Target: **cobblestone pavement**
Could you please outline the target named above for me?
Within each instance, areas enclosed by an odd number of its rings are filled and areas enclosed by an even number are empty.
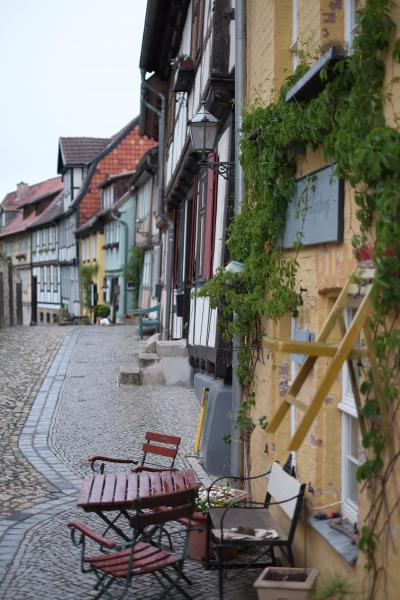
[[[64,335],[62,328],[40,328],[14,327],[0,330],[0,495],[1,516],[10,516],[19,511],[27,509],[34,504],[45,500],[49,490],[47,481],[18,450],[19,435],[52,358]]]
[[[129,362],[143,347],[131,325],[109,328],[88,327],[38,329],[34,330],[15,330],[8,338],[18,340],[18,335],[27,335],[25,347],[43,348],[49,353],[61,342],[62,334],[67,333],[42,383],[39,376],[43,371],[36,360],[25,381],[26,388],[34,373],[36,400],[19,438],[20,454],[17,448],[18,432],[14,432],[13,460],[19,460],[26,472],[35,474],[38,482],[29,493],[30,504],[18,503],[18,488],[15,494],[17,500],[13,514],[0,519],[0,598],[6,600],[76,600],[93,598],[93,576],[80,574],[78,550],[72,546],[66,523],[73,518],[78,518],[99,528],[98,518],[89,517],[76,508],[76,498],[81,476],[88,472],[87,456],[96,452],[124,456],[137,452],[146,430],[151,429],[180,434],[183,438],[178,466],[187,466],[194,438],[198,412],[198,405],[192,390],[180,387],[162,386],[118,386],[119,366]],[[194,598],[212,600],[218,598],[216,572],[205,570],[199,562],[187,560],[185,570],[194,582],[189,591]],[[257,575],[253,573],[226,583],[226,600],[252,599],[256,597],[251,584]],[[152,578],[146,576],[129,592],[128,599],[155,600],[160,593]],[[48,339],[36,340],[44,331]],[[20,487],[26,485],[23,470]],[[5,490],[0,475],[0,494]],[[12,354],[4,350],[4,361]],[[118,598],[118,588],[114,588],[113,597]],[[18,420],[22,424],[26,413]],[[26,492],[21,489],[21,496],[25,497]],[[46,478],[36,473],[35,468]]]

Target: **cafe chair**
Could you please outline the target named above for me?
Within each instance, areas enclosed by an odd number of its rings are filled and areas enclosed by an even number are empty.
[[[226,508],[209,508],[211,534],[210,545],[211,556],[210,565],[218,568],[219,582],[219,600],[223,600],[224,581],[227,577],[227,569],[244,569],[264,567],[268,565],[277,565],[280,560],[275,553],[278,549],[292,567],[294,565],[292,546],[302,506],[305,489],[305,484],[301,484],[295,477],[289,474],[287,469],[274,462],[269,472],[255,477],[232,477],[233,480],[246,481],[264,477],[269,478],[264,502],[257,502],[249,500],[242,501]],[[288,531],[276,517],[276,511],[272,514],[270,510],[272,506],[279,506],[289,519]],[[227,560],[230,550],[235,549],[239,552],[237,560]],[[221,478],[212,483],[210,491]],[[232,578],[241,574],[237,573]]]
[[[104,473],[106,463],[116,464],[139,465],[131,470],[135,471],[133,472],[170,470],[174,469],[174,465],[181,440],[181,437],[147,431],[142,447],[143,454],[141,460],[135,460],[132,458],[119,458],[100,455],[95,455],[88,458],[92,471],[95,472]],[[156,456],[160,458],[157,463],[151,462],[151,458]]]
[[[168,508],[159,511],[155,510],[154,499],[144,498],[129,519],[132,533],[131,542],[119,544],[101,536],[79,521],[68,522],[73,544],[80,549],[80,567],[82,572],[94,574],[97,580],[94,590],[98,592],[94,599],[106,598],[124,600],[131,586],[137,585],[137,597],[140,598],[140,576],[150,574],[157,580],[161,587],[161,594],[159,598],[176,598],[177,591],[190,600],[191,596],[181,585],[182,579],[190,584],[190,580],[185,576],[183,569],[186,556],[188,535],[191,529],[191,517],[194,511],[197,488],[179,491],[169,496]],[[182,543],[179,550],[166,549],[162,543],[162,534],[166,523],[183,518],[188,519],[188,525],[182,535]],[[160,536],[153,535],[151,544],[143,541],[141,532],[148,527],[160,529]],[[99,548],[98,553],[88,552],[87,539],[98,544]],[[119,583],[117,595],[111,595],[109,590],[114,583]]]

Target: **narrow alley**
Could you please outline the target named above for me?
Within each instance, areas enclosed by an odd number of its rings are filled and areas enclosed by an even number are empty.
[[[76,505],[81,478],[89,472],[88,456],[97,453],[119,456],[138,455],[144,433],[149,429],[181,435],[182,442],[177,464],[181,467],[188,466],[188,457],[192,452],[198,413],[198,403],[192,390],[184,387],[118,385],[119,366],[129,363],[145,344],[138,339],[136,328],[129,326],[113,327],[59,327],[15,328],[2,333],[0,344],[1,364],[0,381],[1,438],[2,442],[0,489],[1,508],[0,521],[0,597],[4,600],[75,600],[94,597],[92,576],[81,575],[79,568],[79,552],[72,544],[66,522],[78,518],[96,527],[96,517],[88,519]],[[188,561],[186,570],[193,582],[190,592],[194,598],[217,598],[217,572],[205,570],[200,562]],[[255,578],[253,573],[226,584],[226,599],[255,598],[251,584]],[[139,596],[132,588],[128,598],[155,599],[160,594],[151,577],[141,579]],[[12,408],[15,416],[12,420],[6,417]]]

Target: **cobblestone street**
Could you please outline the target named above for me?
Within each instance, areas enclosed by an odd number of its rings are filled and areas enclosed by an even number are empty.
[[[0,493],[1,504],[0,525],[0,598],[6,600],[76,600],[94,597],[92,576],[79,574],[79,551],[72,546],[66,523],[74,517],[98,527],[98,518],[90,518],[75,506],[82,476],[89,472],[86,456],[97,453],[123,456],[137,454],[145,431],[151,429],[178,434],[183,438],[177,466],[187,466],[193,443],[199,407],[193,391],[184,387],[162,386],[119,386],[118,381],[119,366],[130,363],[143,346],[132,326],[108,327],[80,327],[16,328],[0,332],[0,361],[1,458]],[[216,571],[206,571],[198,561],[188,561],[185,570],[194,583],[189,591],[195,599],[214,599],[218,597]],[[255,572],[226,583],[225,598],[229,600],[251,599],[256,597],[252,584],[256,577]],[[140,579],[127,598],[154,600],[159,596],[159,589],[149,575]],[[118,597],[118,588],[114,588],[113,594]]]

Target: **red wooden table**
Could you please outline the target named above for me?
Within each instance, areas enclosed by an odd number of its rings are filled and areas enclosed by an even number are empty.
[[[104,474],[90,474],[84,480],[80,491],[77,506],[88,512],[96,512],[107,524],[108,528],[112,529],[125,540],[130,540],[128,536],[115,524],[121,513],[129,519],[129,510],[145,509],[162,505],[168,505],[168,501],[176,498],[179,493],[200,486],[192,469],[178,471],[144,472],[135,473],[129,472],[114,474],[110,473]],[[116,518],[109,518],[105,513],[109,511],[120,511]]]

